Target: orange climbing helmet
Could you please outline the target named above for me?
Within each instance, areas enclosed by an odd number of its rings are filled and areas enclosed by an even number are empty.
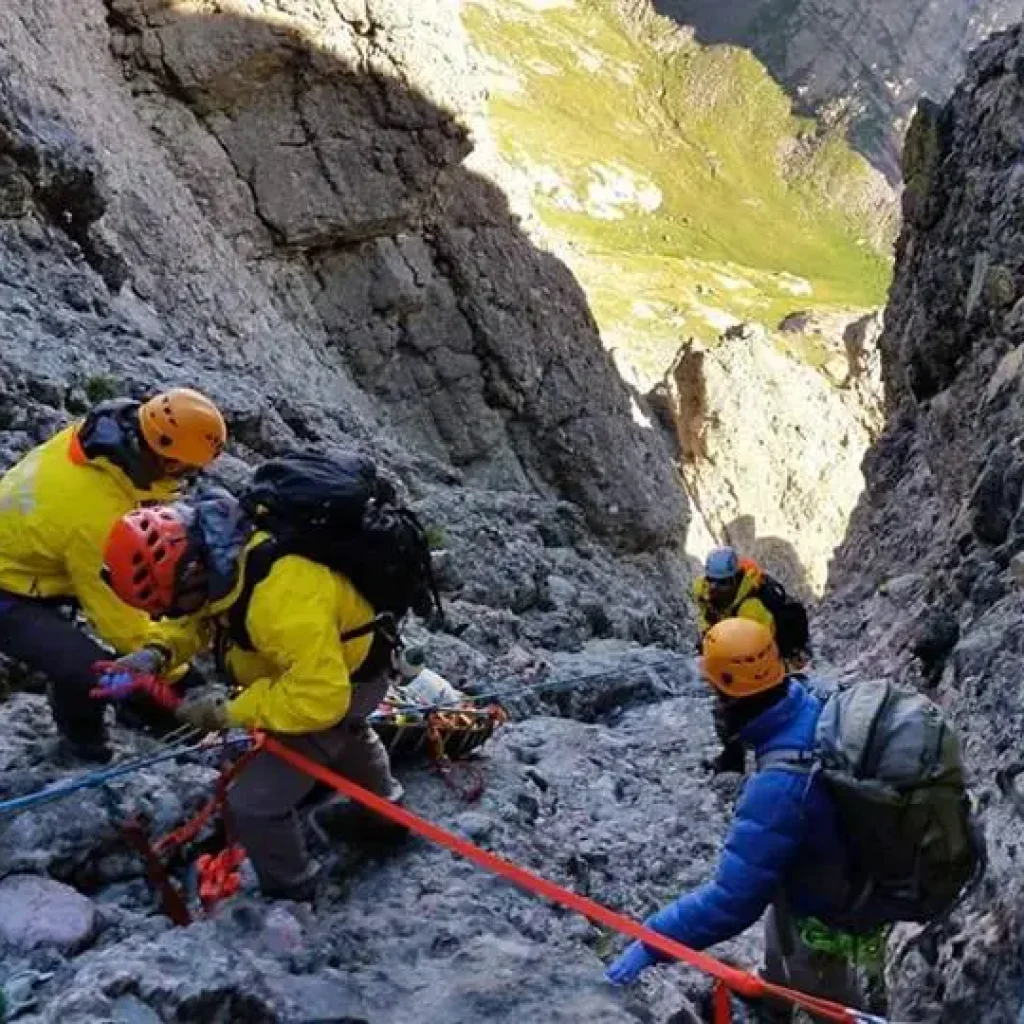
[[[748,697],[775,687],[785,679],[786,669],[770,629],[760,623],[744,618],[728,618],[718,623],[708,631],[703,640],[701,669],[708,681],[724,695],[732,697]]]
[[[201,589],[205,597],[206,574],[194,544],[190,542],[186,516],[176,506],[155,506],[133,510],[120,518],[109,533],[104,553],[103,579],[126,604],[154,615],[172,614],[181,605],[183,596],[193,595]]]
[[[192,467],[204,467],[219,455],[227,439],[227,428],[222,415],[214,403],[200,392],[185,388],[176,388],[159,394],[142,404],[139,410],[139,421],[143,436],[150,449],[161,457]]]

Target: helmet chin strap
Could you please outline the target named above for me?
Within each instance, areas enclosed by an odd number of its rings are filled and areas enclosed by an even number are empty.
[[[103,403],[95,408],[86,416],[77,436],[87,459],[103,458],[126,474],[133,484],[140,489],[147,490],[164,475],[162,461],[149,447],[144,440],[138,420],[138,403],[122,399]]]
[[[193,552],[186,556],[179,565],[179,570],[176,576],[174,590],[174,601],[165,616],[169,618],[178,618],[194,613],[209,600],[210,574],[200,549],[193,547]],[[191,540],[189,545],[195,545],[195,541]]]

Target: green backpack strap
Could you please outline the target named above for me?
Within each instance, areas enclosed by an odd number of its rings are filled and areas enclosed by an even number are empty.
[[[777,770],[808,776],[801,799],[806,800],[811,786],[822,768],[822,762],[815,751],[789,748],[769,751],[757,757],[756,764],[757,772]]]
[[[776,769],[785,770],[795,773],[804,774],[812,774],[816,767],[820,767],[820,759],[814,751],[810,751],[791,748],[769,750],[761,755],[757,756],[756,763],[758,772]]]

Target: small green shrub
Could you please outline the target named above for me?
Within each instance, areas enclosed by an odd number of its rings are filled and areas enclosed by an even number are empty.
[[[95,404],[115,398],[119,393],[119,388],[116,379],[107,375],[96,375],[88,378],[83,386],[90,403]]]
[[[433,551],[443,549],[446,545],[446,534],[442,527],[435,525],[430,525],[425,528],[425,532],[429,547]]]

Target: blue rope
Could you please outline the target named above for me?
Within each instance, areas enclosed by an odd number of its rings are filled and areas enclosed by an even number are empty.
[[[0,802],[0,818],[67,797],[85,789],[101,787],[114,779],[128,775],[148,767],[208,748],[204,743],[193,746],[182,746],[96,772],[76,777],[69,781],[52,784],[34,793]],[[467,695],[467,703],[477,704],[487,701],[520,698],[532,693],[569,689],[581,684],[615,676],[629,676],[644,670],[678,666],[679,659],[669,656],[601,672],[559,679],[555,678],[478,695]],[[418,715],[422,722],[430,712],[448,710],[478,710],[440,703],[432,705],[406,704],[392,705],[396,713]],[[223,739],[221,746],[244,745],[252,741],[246,736],[237,736]],[[390,724],[391,716],[375,712],[368,717],[369,723]]]
[[[686,660],[683,655],[641,661],[629,666],[612,669],[602,672],[559,678],[550,678],[531,684],[508,687],[481,694],[466,694],[466,703],[474,704],[489,701],[511,700],[536,693],[571,689],[579,685],[603,679],[622,676],[629,677],[646,669],[665,669],[679,666],[681,660]],[[471,710],[462,705],[437,703],[428,705],[418,704],[391,704],[395,711],[403,713],[418,712],[425,715],[433,711],[450,710]],[[387,722],[389,716],[375,712],[368,717],[369,722]]]
[[[51,784],[33,793],[0,802],[0,817],[16,814],[34,807],[60,800],[86,789],[103,787],[112,780],[129,775],[148,767],[206,749],[211,749],[210,744],[197,744],[189,746],[181,746],[98,771],[81,775],[69,780]],[[223,747],[252,742],[246,738],[227,738],[218,746]]]

